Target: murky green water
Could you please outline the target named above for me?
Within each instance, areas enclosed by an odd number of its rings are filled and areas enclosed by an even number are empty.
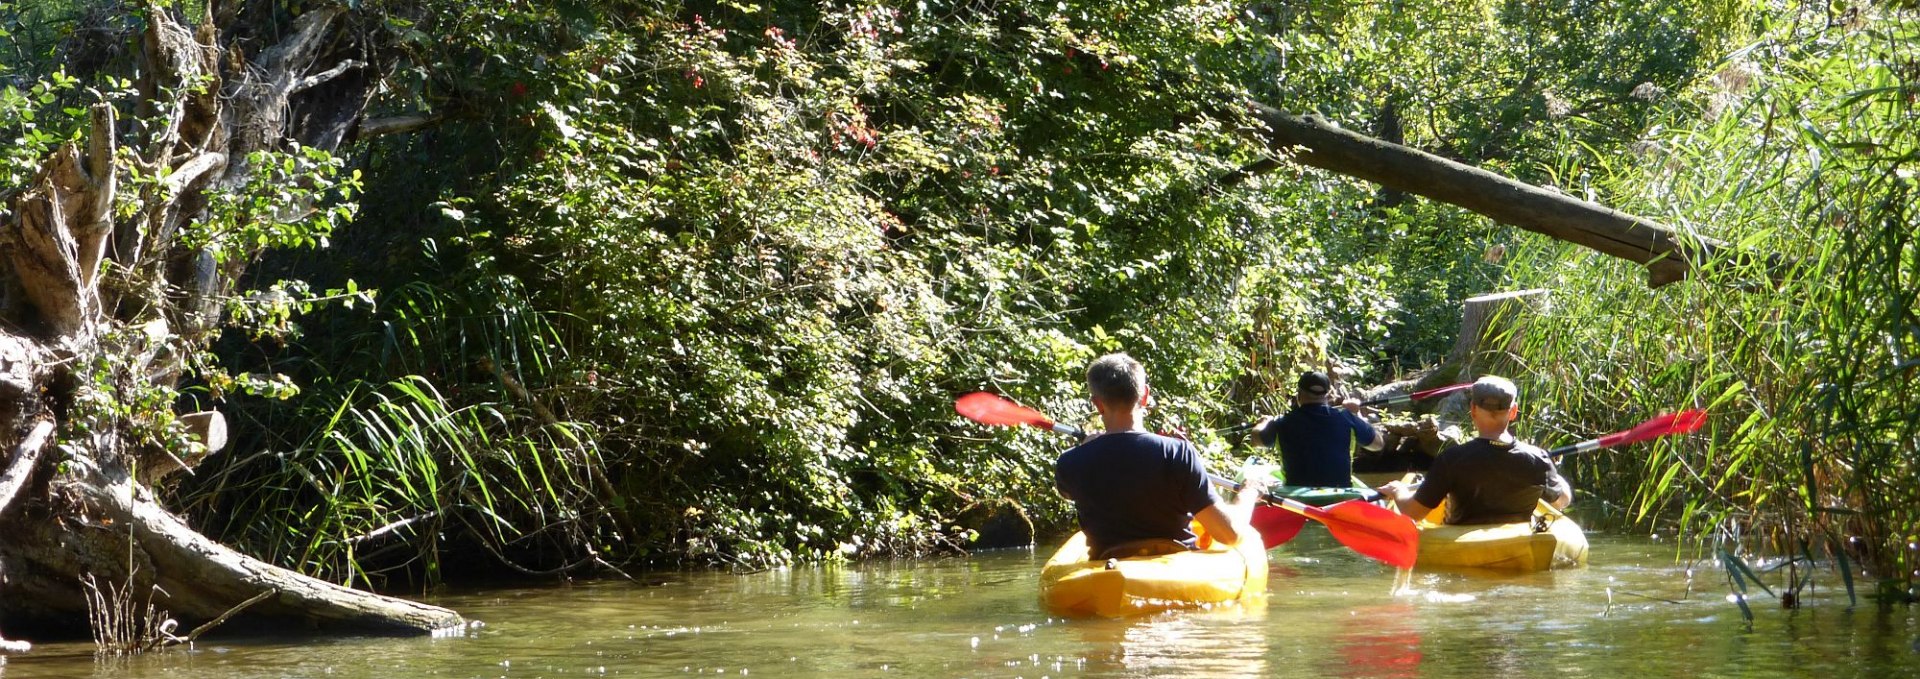
[[[802,569],[737,576],[717,573],[668,574],[658,587],[609,582],[562,588],[487,590],[451,595],[435,600],[484,623],[462,637],[431,639],[338,639],[318,642],[218,641],[130,660],[95,660],[87,644],[43,645],[0,666],[0,679],[55,677],[602,677],[721,676],[1078,677],[1082,676],[1595,677],[1920,677],[1920,623],[1913,608],[1880,609],[1867,600],[1850,612],[1839,586],[1817,589],[1804,610],[1788,611],[1761,595],[1751,631],[1725,596],[1724,576],[1702,568],[1689,597],[1685,572],[1662,544],[1597,536],[1589,569],[1496,579],[1449,574],[1415,574],[1413,595],[1389,595],[1393,572],[1344,551],[1319,530],[1313,530],[1274,554],[1273,593],[1263,604],[1243,610],[1180,613],[1126,621],[1051,620],[1037,608],[1035,575],[1045,552],[992,552],[962,559]]]

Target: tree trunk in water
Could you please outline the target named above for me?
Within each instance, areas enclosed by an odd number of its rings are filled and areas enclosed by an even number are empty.
[[[1248,103],[1249,114],[1266,127],[1248,133],[1269,148],[1302,164],[1362,179],[1390,188],[1452,204],[1510,225],[1590,248],[1602,253],[1644,265],[1649,271],[1649,284],[1656,287],[1681,280],[1692,270],[1704,265],[1729,248],[1726,244],[1703,236],[1679,234],[1663,224],[1413,149],[1339,128],[1316,116],[1296,116],[1257,103]],[[1220,179],[1228,186],[1278,165],[1273,163],[1257,163]],[[1769,268],[1776,271],[1780,263],[1768,257]]]
[[[257,252],[241,247],[218,253],[181,237],[210,218],[213,195],[242,195],[257,177],[253,153],[294,151],[290,139],[328,152],[351,134],[379,80],[378,50],[362,41],[380,32],[354,22],[382,20],[338,7],[312,9],[279,26],[285,34],[237,36],[230,23],[246,9],[209,2],[207,19],[190,29],[171,10],[148,4],[136,103],[125,123],[109,103],[94,104],[86,142],[59,147],[30,185],[15,195],[0,226],[0,483],[0,623],[10,630],[86,627],[89,617],[82,578],[120,584],[186,624],[211,620],[260,595],[244,616],[340,630],[423,633],[458,625],[462,619],[450,610],[344,588],[264,563],[214,543],[156,504],[140,473],[159,459],[193,459],[177,442],[139,429],[153,413],[128,404],[127,394],[171,395],[188,359],[218,329],[220,302]],[[237,223],[287,222],[313,206],[277,204],[255,215],[242,203],[219,217]]]
[[[1440,387],[1482,374],[1499,364],[1498,354],[1512,349],[1513,339],[1529,317],[1538,313],[1548,302],[1550,291],[1543,289],[1531,289],[1474,296],[1464,300],[1461,325],[1455,344],[1441,364],[1414,385],[1414,391]]]
[[[1492,371],[1504,369],[1500,356],[1514,352],[1514,342],[1529,319],[1542,311],[1549,302],[1550,291],[1543,289],[1529,289],[1474,296],[1463,301],[1462,320],[1454,346],[1442,361],[1411,378],[1360,391],[1360,399],[1373,399],[1437,388],[1472,379]],[[1443,422],[1465,422],[1465,392],[1457,392],[1442,399],[1432,399],[1407,406],[1417,412],[1438,412]]]

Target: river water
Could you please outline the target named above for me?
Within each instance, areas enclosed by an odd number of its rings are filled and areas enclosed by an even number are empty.
[[[1728,599],[1725,573],[1700,566],[1691,581],[1669,545],[1641,538],[1595,536],[1590,568],[1500,578],[1414,573],[1411,593],[1390,593],[1394,571],[1349,553],[1314,526],[1301,537],[1272,553],[1272,593],[1265,601],[1233,610],[1179,612],[1132,620],[1052,620],[1038,608],[1036,576],[1046,550],[996,551],[949,559],[799,568],[742,575],[707,572],[653,574],[647,585],[610,581],[561,587],[472,590],[432,598],[479,623],[460,634],[439,638],[293,640],[225,639],[129,659],[96,659],[89,644],[46,644],[0,663],[0,679],[55,677],[186,678],[588,677],[1296,677],[1920,677],[1920,620],[1909,606],[1881,607],[1865,597],[1852,608],[1835,572],[1822,570],[1802,609],[1788,610],[1756,589],[1751,626]]]

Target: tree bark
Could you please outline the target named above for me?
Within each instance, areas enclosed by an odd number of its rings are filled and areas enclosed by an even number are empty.
[[[1263,127],[1247,132],[1265,146],[1301,164],[1363,179],[1386,187],[1462,207],[1500,222],[1576,244],[1647,267],[1650,286],[1657,287],[1684,279],[1690,273],[1729,250],[1728,244],[1703,236],[1682,234],[1660,223],[1410,148],[1343,129],[1316,116],[1298,116],[1256,103],[1248,103],[1248,114]],[[1222,177],[1222,183],[1230,185],[1273,166],[1256,164]],[[1777,271],[1781,263],[1770,257],[1765,261],[1770,271]]]
[[[186,624],[215,620],[252,600],[242,617],[308,628],[423,634],[462,623],[454,611],[341,587],[253,559],[211,541],[157,504],[138,470],[157,455],[179,461],[191,452],[161,448],[130,430],[144,412],[126,415],[98,406],[130,393],[170,393],[187,360],[217,329],[219,303],[254,253],[229,253],[224,262],[180,236],[208,216],[208,193],[244,191],[253,153],[291,150],[288,139],[331,151],[358,123],[375,89],[376,47],[365,43],[382,17],[335,6],[310,9],[288,22],[252,28],[285,34],[237,37],[231,26],[214,23],[249,15],[231,3],[208,4],[209,20],[189,29],[174,11],[149,2],[137,81],[140,97],[124,125],[109,103],[94,104],[85,144],[65,144],[50,156],[30,185],[14,196],[0,232],[0,369],[0,519],[0,624],[12,629],[81,629],[89,619],[81,577],[123,584]],[[225,435],[216,414],[200,417],[201,446],[217,446]],[[122,195],[120,172],[162,180],[125,183],[139,195]],[[280,215],[239,215],[239,219],[276,219]],[[115,203],[133,207],[116,217]]]
[[[1539,312],[1548,302],[1550,291],[1542,288],[1488,294],[1471,297],[1463,301],[1462,320],[1455,344],[1441,364],[1413,386],[1415,391],[1440,387],[1480,375],[1498,362],[1497,356],[1500,352],[1511,350],[1513,342],[1499,343],[1500,337],[1511,337],[1529,317]]]

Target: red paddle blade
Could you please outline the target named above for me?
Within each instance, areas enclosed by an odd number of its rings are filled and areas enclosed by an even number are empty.
[[[1005,426],[1029,425],[1044,428],[1050,428],[1054,422],[1037,411],[1016,404],[998,395],[985,392],[974,392],[956,399],[955,409],[958,414],[983,424]]]
[[[1472,387],[1473,383],[1469,382],[1441,387],[1412,393],[1408,397],[1413,400],[1422,400],[1436,396],[1444,395],[1468,389]]]
[[[1262,504],[1253,508],[1250,523],[1260,535],[1264,546],[1269,549],[1282,545],[1297,536],[1307,521],[1305,516],[1274,506]]]
[[[1324,508],[1313,516],[1325,524],[1334,538],[1356,552],[1402,569],[1411,568],[1418,556],[1419,530],[1411,519],[1386,508],[1359,500],[1347,500]]]
[[[1648,420],[1630,430],[1598,438],[1599,447],[1608,447],[1639,442],[1672,434],[1690,433],[1700,428],[1704,423],[1706,416],[1705,410],[1694,409],[1686,411],[1658,416]]]

